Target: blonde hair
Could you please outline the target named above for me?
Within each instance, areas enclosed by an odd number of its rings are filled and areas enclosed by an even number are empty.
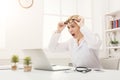
[[[73,15],[69,17],[64,23],[66,24],[70,23],[74,21],[81,27],[84,25],[84,18],[81,16],[77,15]]]

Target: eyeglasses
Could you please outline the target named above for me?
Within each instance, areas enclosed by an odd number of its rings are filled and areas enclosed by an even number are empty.
[[[80,22],[79,20],[75,19],[69,19],[65,21],[64,24],[66,24],[70,23],[75,22],[75,21]]]
[[[75,70],[79,72],[86,73],[91,71],[92,70],[86,67],[76,67]]]

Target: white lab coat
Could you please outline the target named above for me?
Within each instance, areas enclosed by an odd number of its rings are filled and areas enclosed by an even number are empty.
[[[50,41],[49,48],[52,51],[58,51],[60,52],[65,51],[69,51],[71,54],[72,62],[75,67],[80,67],[78,66],[93,68],[101,68],[100,62],[99,61],[98,54],[99,48],[101,44],[101,42],[98,35],[96,36],[97,35],[89,31],[84,27],[83,26],[80,30],[84,36],[83,41],[82,39],[80,43],[79,46],[74,38],[73,40],[73,38],[63,43],[58,43],[59,37],[60,37],[60,33],[54,33]]]

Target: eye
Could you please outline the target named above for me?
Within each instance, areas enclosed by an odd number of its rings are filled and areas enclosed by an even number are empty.
[[[71,26],[73,28],[76,26]]]
[[[71,27],[67,26],[68,29],[71,29],[69,28]]]

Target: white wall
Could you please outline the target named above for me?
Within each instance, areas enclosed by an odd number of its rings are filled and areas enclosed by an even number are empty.
[[[19,54],[22,59],[23,55],[23,54],[20,49],[31,48],[38,48],[42,47],[43,43],[42,38],[43,29],[42,31],[43,15],[43,0],[35,0],[32,7],[28,9],[23,8],[19,5],[18,0],[0,0],[0,11],[1,9],[0,18],[0,59],[8,59],[14,54]]]
[[[42,47],[42,37],[43,29],[42,31],[43,15],[43,0],[35,0],[32,7],[27,9],[23,8],[19,5],[18,0],[10,1],[12,0],[5,0],[6,3],[7,1],[7,7],[5,2],[4,5],[6,5],[2,7],[2,8],[6,7],[5,12],[6,10],[5,14],[0,15],[7,19],[4,20],[4,21],[2,25],[3,26],[6,28],[6,35],[5,42],[6,40],[5,45],[6,45],[5,48],[12,49],[10,48],[14,49],[18,49],[33,48],[38,48]],[[4,12],[4,9],[0,9],[3,10]],[[2,2],[1,0],[0,4]]]
[[[113,12],[119,10],[120,10],[120,0],[109,0],[109,12]]]
[[[102,57],[106,57],[107,55],[105,52],[104,48],[105,44],[104,46],[105,43],[104,40],[105,42],[104,37],[105,21],[105,14],[108,9],[108,0],[98,0],[100,1],[96,0],[92,0],[92,11],[93,23],[92,21],[93,25],[93,31],[99,34],[102,41],[102,44],[100,50],[100,54],[99,52],[101,58]]]

